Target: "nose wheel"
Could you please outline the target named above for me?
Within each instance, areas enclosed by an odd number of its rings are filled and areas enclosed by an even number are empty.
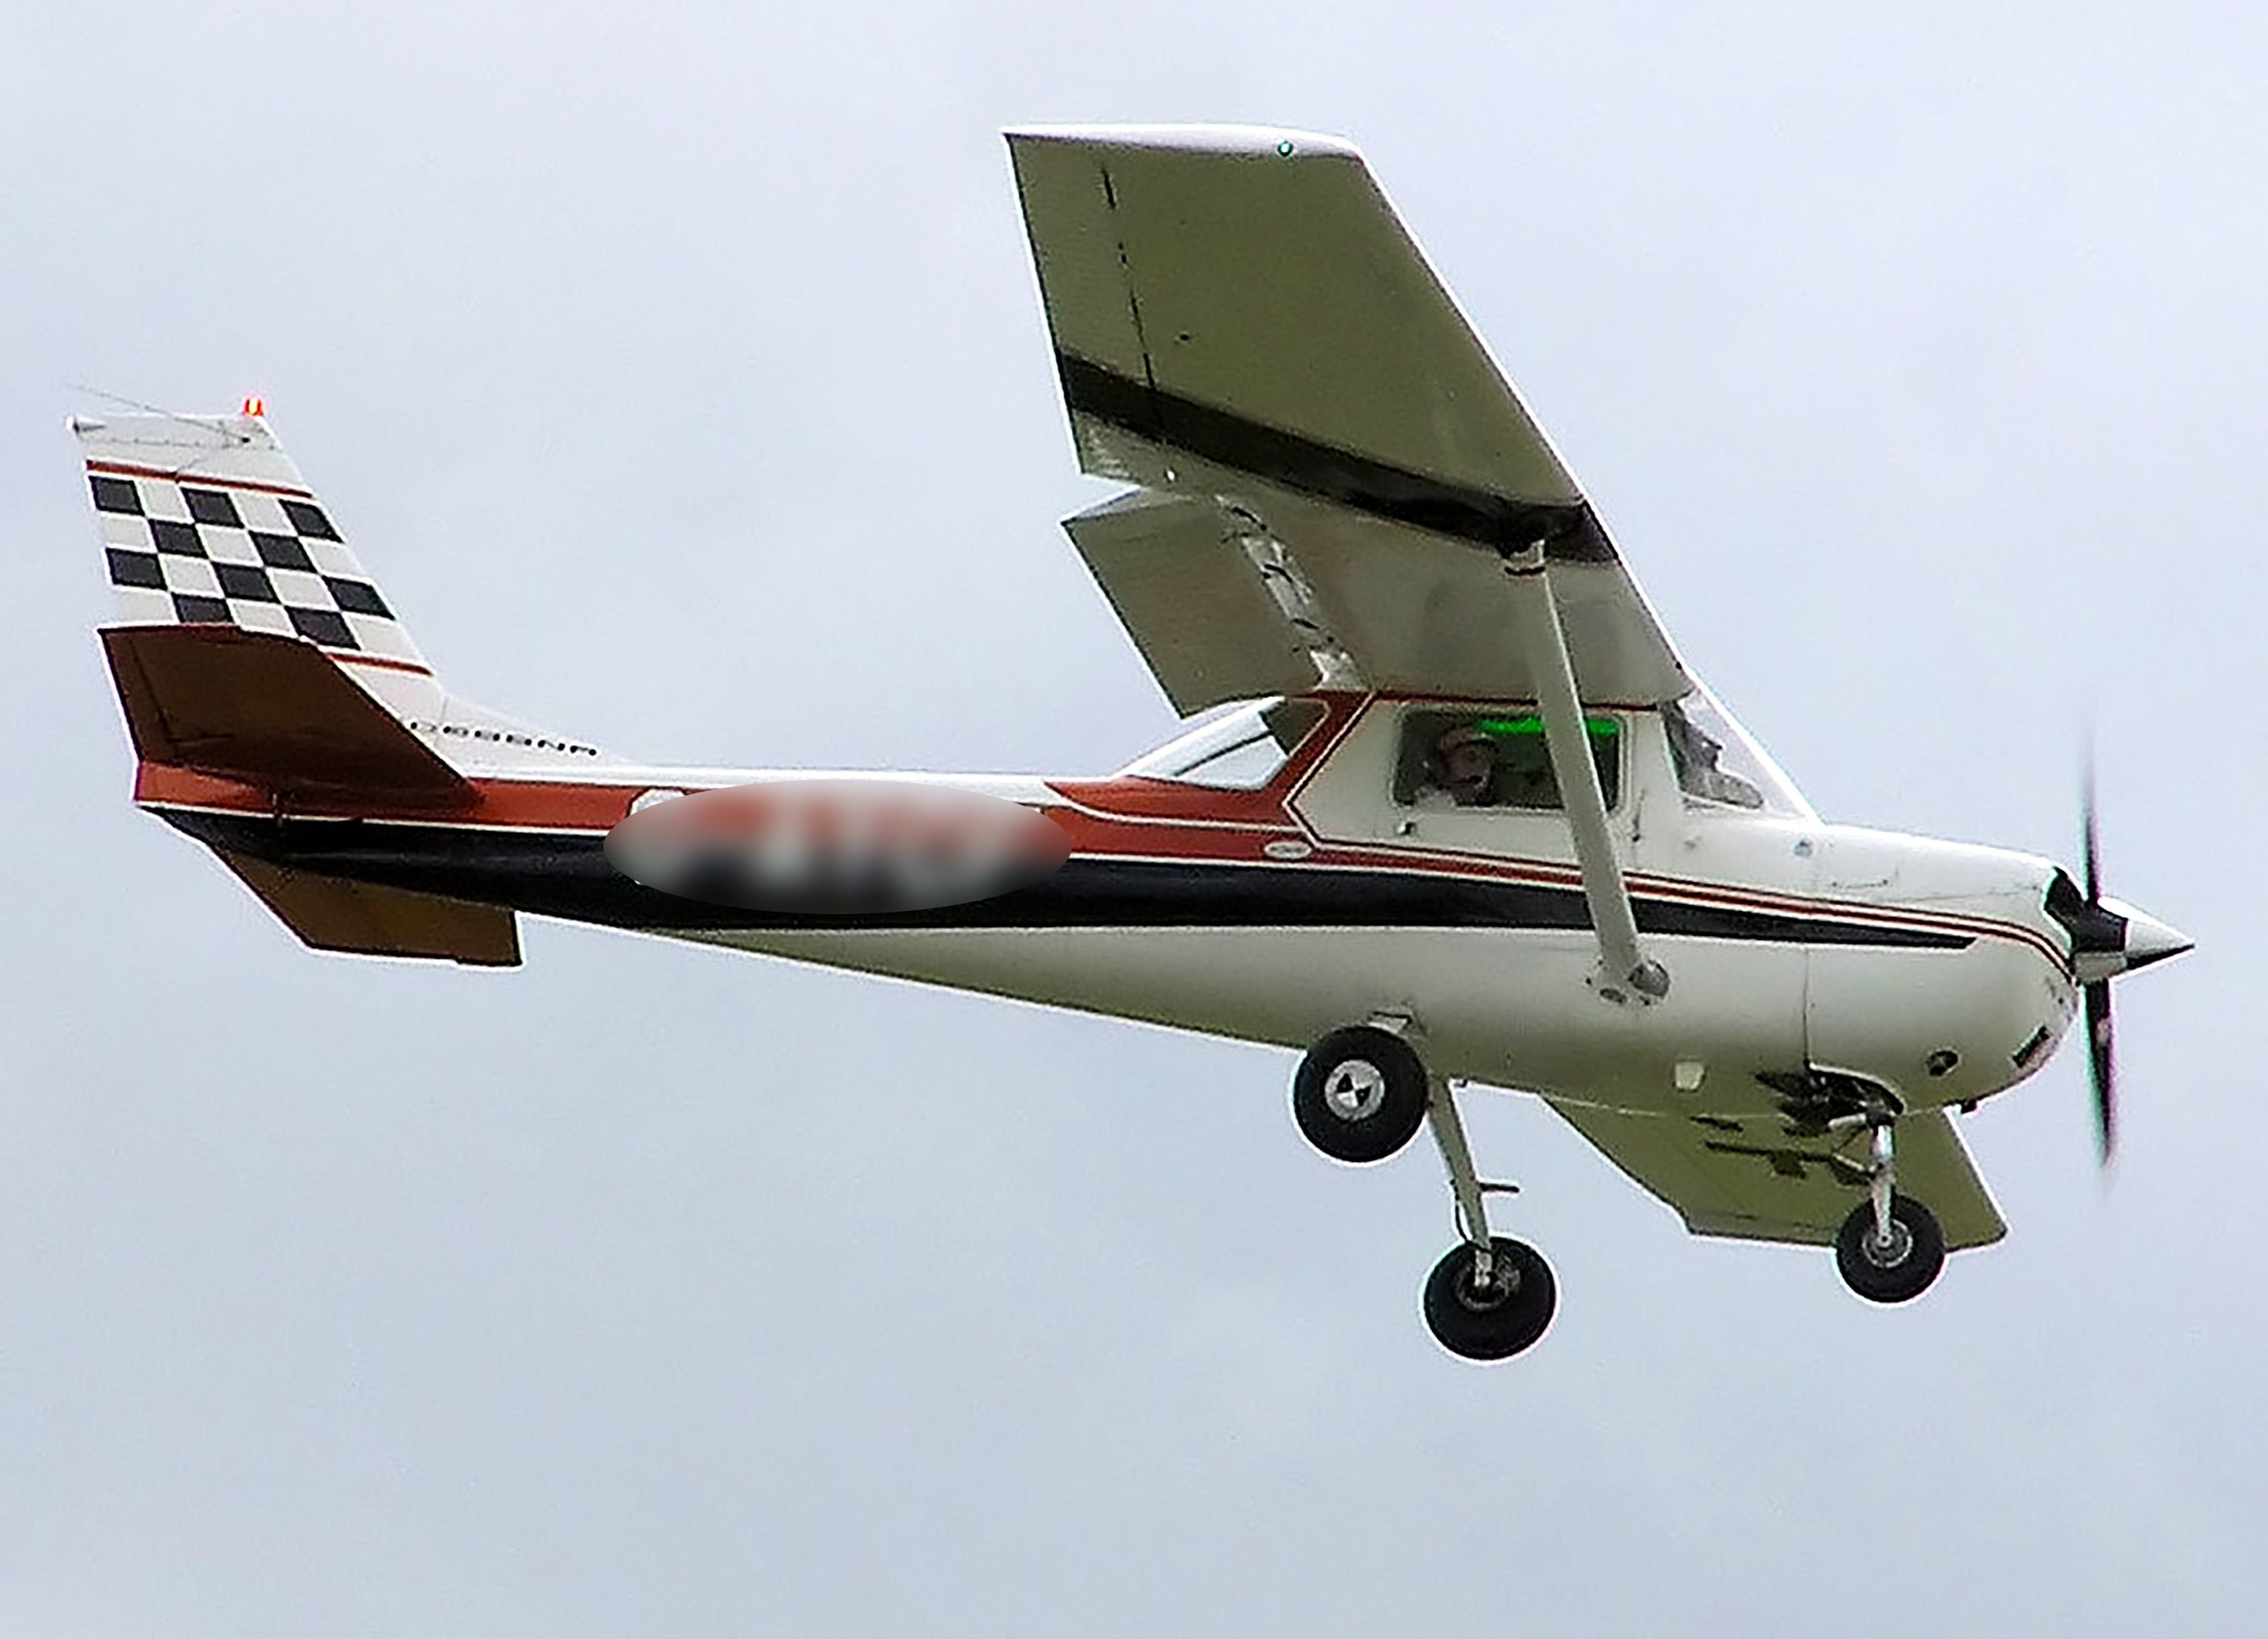
[[[1851,1290],[1874,1303],[1902,1304],[1918,1297],[1934,1283],[1945,1262],[1946,1246],[1942,1228],[1926,1205],[1896,1191],[1892,1124],[1884,1120],[1873,1129],[1874,1165],[1869,1180],[1869,1198],[1853,1209],[1839,1228],[1836,1241],[1837,1270]]]
[[[1947,1258],[1943,1231],[1933,1214],[1923,1203],[1900,1193],[1890,1197],[1887,1233],[1879,1224],[1873,1202],[1861,1203],[1845,1220],[1836,1239],[1837,1270],[1852,1291],[1874,1303],[1900,1304],[1919,1297],[1936,1279]]]

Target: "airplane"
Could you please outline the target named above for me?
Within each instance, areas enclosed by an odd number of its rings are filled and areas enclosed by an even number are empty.
[[[1698,1235],[1831,1247],[1848,1288],[1881,1305],[1917,1298],[1953,1252],[1999,1240],[2007,1226],[1949,1118],[2038,1074],[2083,1011],[2102,1158],[2113,1143],[2112,980],[2191,948],[2175,929],[2101,892],[2090,776],[2081,878],[2024,853],[1828,823],[1680,658],[1589,503],[1348,143],[1302,132],[1227,126],[1024,129],[1005,134],[1079,467],[1124,487],[1064,526],[1185,729],[1115,774],[1078,778],[652,767],[504,717],[451,695],[251,400],[237,415],[107,415],[74,418],[121,621],[100,630],[136,760],[136,803],[213,851],[309,947],[372,956],[516,965],[519,914],[638,931],[1297,1049],[1291,1112],[1317,1151],[1348,1166],[1382,1163],[1429,1128],[1447,1174],[1458,1238],[1423,1286],[1422,1314],[1447,1351],[1476,1362],[1515,1356],[1543,1335],[1557,1304],[1550,1266],[1526,1242],[1497,1233],[1459,1107],[1474,1087],[1535,1094]]]

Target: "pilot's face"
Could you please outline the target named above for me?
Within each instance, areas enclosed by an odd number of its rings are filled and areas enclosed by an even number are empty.
[[[1494,763],[1494,746],[1486,740],[1470,740],[1451,746],[1440,753],[1444,773],[1443,788],[1458,805],[1473,805],[1484,801]]]

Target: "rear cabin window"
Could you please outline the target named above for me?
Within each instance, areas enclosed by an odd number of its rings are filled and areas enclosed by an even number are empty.
[[[1540,714],[1531,710],[1417,709],[1405,714],[1393,790],[1397,804],[1419,809],[1489,808],[1553,812],[1563,807]],[[1606,805],[1611,811],[1618,804],[1621,766],[1622,724],[1613,716],[1587,717],[1587,736]]]
[[[1327,716],[1323,703],[1308,698],[1281,698],[1241,706],[1201,724],[1127,767],[1124,774],[1219,789],[1255,790],[1265,786]]]

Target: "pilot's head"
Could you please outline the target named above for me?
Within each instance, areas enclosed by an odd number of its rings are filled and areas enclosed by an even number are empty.
[[[1486,803],[1496,761],[1496,744],[1478,728],[1469,724],[1454,726],[1442,733],[1434,743],[1434,761],[1439,771],[1438,785],[1458,805],[1475,805]]]

